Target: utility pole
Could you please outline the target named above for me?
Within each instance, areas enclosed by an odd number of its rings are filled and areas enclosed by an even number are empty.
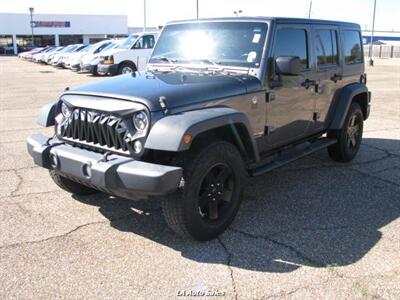
[[[34,30],[33,15],[34,9],[33,7],[29,7],[30,17],[31,34],[32,38],[31,43],[32,49],[34,46]]]
[[[196,19],[199,19],[199,0],[196,0]]]
[[[146,31],[146,0],[144,0],[144,18],[143,31]]]
[[[370,40],[369,55],[369,65],[372,66],[374,65],[373,56],[373,52],[372,54],[373,48],[373,44],[374,30],[375,22],[376,4],[376,0],[374,0],[373,18],[372,25],[371,36]]]
[[[308,17],[310,20],[311,16],[312,4],[312,0],[310,0],[309,7]]]

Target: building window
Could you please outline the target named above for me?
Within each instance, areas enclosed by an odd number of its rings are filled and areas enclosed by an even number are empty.
[[[316,47],[317,59],[318,65],[338,64],[338,54],[337,43],[336,32],[333,30],[317,30],[316,43]]]
[[[83,36],[81,35],[60,35],[59,38],[59,42],[60,46],[64,46],[72,44],[82,44],[83,42]]]
[[[362,63],[363,61],[361,43],[361,37],[359,31],[345,30],[341,32],[343,48],[345,60],[346,65],[347,64],[353,64]]]
[[[302,63],[304,68],[308,68],[309,64],[308,65],[309,58],[308,60],[307,41],[307,34],[305,30],[301,29],[292,29],[287,28],[283,29],[279,29],[277,33],[276,43],[275,47],[274,56],[276,58],[280,56],[295,56],[299,57]]]
[[[29,50],[32,48],[32,36],[30,35],[24,35],[22,36],[17,36],[16,41],[17,45],[18,53]],[[55,44],[55,39],[53,35],[35,35],[34,38],[34,46],[36,47],[40,47],[51,46]]]
[[[13,45],[13,40],[12,36],[4,35],[0,35],[0,55],[9,54],[14,54]]]

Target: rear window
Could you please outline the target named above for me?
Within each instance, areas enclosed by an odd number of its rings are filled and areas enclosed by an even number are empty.
[[[346,64],[353,64],[362,63],[363,61],[361,43],[361,37],[359,32],[354,30],[345,30],[341,32],[343,48],[345,61]]]
[[[277,32],[276,42],[274,54],[274,58],[281,56],[298,56],[302,63],[304,68],[308,68],[308,62],[307,39],[307,34],[305,30],[301,29],[289,29],[279,29]]]
[[[336,31],[332,30],[328,30],[322,29],[324,30],[316,30],[316,45],[317,59],[318,65],[323,65],[338,64],[338,53],[337,48]]]

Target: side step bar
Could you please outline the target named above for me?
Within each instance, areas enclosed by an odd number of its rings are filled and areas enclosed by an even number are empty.
[[[299,149],[294,148],[294,149],[287,150],[287,153],[282,153],[275,159],[263,165],[254,168],[252,172],[252,176],[258,176],[285,165],[298,159],[320,150],[336,143],[337,143],[337,139],[324,138],[320,138],[306,147]]]

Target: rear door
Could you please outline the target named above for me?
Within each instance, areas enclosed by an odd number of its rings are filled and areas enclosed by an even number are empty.
[[[136,64],[138,71],[144,70],[150,57],[155,44],[155,36],[152,34],[147,34],[142,36],[135,42],[136,43],[132,46],[132,50],[134,54],[135,59],[134,62]]]
[[[337,90],[342,85],[343,73],[339,58],[340,49],[339,42],[339,34],[337,26],[314,25],[312,30],[314,51],[314,60],[316,63],[316,68],[315,79],[317,83],[315,89],[315,98],[314,129],[316,132],[325,129],[328,124],[329,111],[332,107],[332,103],[334,95]]]

